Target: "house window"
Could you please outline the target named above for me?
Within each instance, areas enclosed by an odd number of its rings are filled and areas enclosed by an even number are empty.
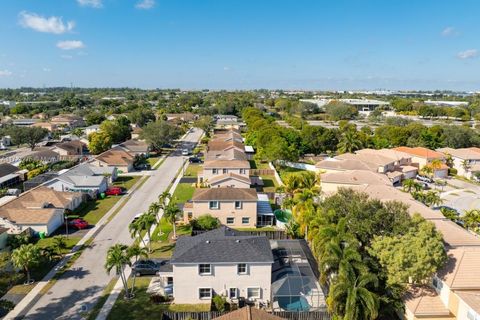
[[[219,201],[210,201],[209,204],[209,208],[213,210],[218,209],[219,209]]]
[[[234,299],[237,298],[237,288],[229,288],[229,297],[230,299]]]
[[[240,174],[245,174],[245,169],[240,169]]]
[[[228,170],[227,169],[223,169],[223,174],[227,174],[228,172]]]
[[[237,265],[237,273],[240,274],[246,274],[247,272],[247,264],[243,263]]]
[[[212,169],[212,173],[214,174],[218,174],[218,169]]]
[[[199,274],[202,275],[211,275],[211,265],[209,264],[199,264]]]
[[[258,287],[255,287],[251,288],[247,288],[247,299],[260,299],[260,288]]]
[[[188,218],[188,220],[191,220],[193,217],[193,213],[192,212],[188,212],[187,214]]]
[[[240,201],[235,201],[235,209],[242,209],[242,202]]]
[[[242,224],[249,224],[250,218],[248,217],[242,217]]]
[[[442,283],[438,278],[434,277],[432,281],[432,283],[435,288],[436,289],[440,291],[442,289],[443,285]]]
[[[210,288],[199,288],[199,299],[211,299],[212,295],[212,289]]]
[[[229,224],[234,224],[234,222],[235,218],[233,217],[227,217],[226,219],[226,223]]]

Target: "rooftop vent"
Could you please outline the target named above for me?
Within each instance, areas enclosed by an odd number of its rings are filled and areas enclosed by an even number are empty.
[[[211,242],[208,240],[204,241],[208,244]]]

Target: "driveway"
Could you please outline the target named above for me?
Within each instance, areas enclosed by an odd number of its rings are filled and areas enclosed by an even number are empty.
[[[150,178],[138,189],[109,223],[97,234],[90,247],[86,249],[74,264],[55,284],[48,292],[32,303],[30,310],[25,314],[25,319],[83,319],[82,314],[91,310],[95,305],[103,290],[113,277],[115,273],[107,274],[103,266],[108,248],[117,243],[129,244],[133,242],[128,231],[128,225],[136,214],[146,211],[150,203],[157,200],[158,196],[166,190],[178,171],[182,166],[184,159],[181,155],[181,146],[168,157],[157,170],[153,170]],[[201,135],[201,130],[195,129],[186,136],[182,145],[194,145]]]

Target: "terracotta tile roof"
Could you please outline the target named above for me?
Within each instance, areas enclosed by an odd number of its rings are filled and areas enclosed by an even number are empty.
[[[404,298],[406,308],[416,317],[437,316],[451,316],[450,312],[443,303],[441,299],[434,289],[429,287],[411,287],[407,292]]]
[[[244,168],[248,169],[250,168],[250,164],[248,161],[244,160],[208,160],[204,162],[204,168],[216,168],[220,169],[225,168]]]
[[[456,294],[472,309],[476,312],[480,314],[480,291],[468,291],[456,290],[455,293]]]
[[[428,159],[428,160],[435,159],[444,159],[445,155],[439,152],[422,147],[414,147],[414,148],[402,146],[401,147],[397,147],[393,149],[399,151],[415,156]]]
[[[384,175],[364,170],[350,170],[352,171],[340,172],[336,172],[321,174],[321,179],[322,183],[332,183],[352,185],[380,185],[391,186],[392,182]]]
[[[480,290],[480,272],[478,272],[478,267],[480,264],[480,247],[465,247],[447,250],[448,260],[445,266],[439,271],[437,275],[450,289],[465,290]]]
[[[95,158],[98,160],[108,164],[108,165],[112,165],[123,166],[133,164],[134,160],[134,156],[129,153],[128,152],[121,149],[110,149],[99,155]]]
[[[255,189],[245,188],[230,188],[225,187],[221,188],[208,188],[196,189],[192,197],[192,201],[228,200],[234,201],[238,200],[249,201],[257,201],[257,193]]]
[[[285,319],[271,314],[263,310],[247,306],[240,309],[233,311],[221,316],[212,319],[223,320],[280,320]]]
[[[218,182],[225,180],[232,179],[240,181],[245,183],[250,184],[251,182],[249,177],[233,173],[227,173],[229,174],[224,174],[216,176],[212,178],[208,181],[210,184]]]

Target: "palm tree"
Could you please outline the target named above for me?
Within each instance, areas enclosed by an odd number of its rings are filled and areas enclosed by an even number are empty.
[[[362,272],[358,274],[354,269],[347,265],[342,265],[340,269],[339,275],[330,288],[327,300],[327,304],[330,312],[342,319],[347,320],[369,320],[377,318],[380,305],[379,298],[371,289],[378,287],[378,278],[373,274],[369,272]]]
[[[409,193],[413,192],[412,191],[412,190],[416,191],[420,191],[422,187],[421,186],[421,185],[414,180],[412,179],[406,179],[402,182],[403,190]]]
[[[137,244],[133,244],[132,246],[128,247],[127,251],[127,255],[129,259],[134,259],[133,263],[135,264],[141,257],[143,258],[147,258],[148,256],[148,252],[147,248],[143,247],[141,247]],[[135,282],[137,274],[135,273],[134,272],[133,277],[131,293],[133,296],[133,292],[135,287]]]
[[[431,191],[427,193],[425,197],[425,204],[427,204],[429,206],[437,206],[444,202],[443,201],[438,193],[439,192]]]
[[[466,159],[464,160],[463,160],[461,164],[463,169],[464,169],[465,172],[468,172],[471,167],[470,162],[470,161]]]
[[[434,172],[433,168],[429,165],[425,165],[421,170],[421,171],[424,175],[432,177],[430,176],[432,176]]]
[[[166,206],[171,199],[171,194],[167,191],[165,191],[161,194],[160,194],[158,198],[161,209],[165,209]]]
[[[138,237],[143,243],[146,248],[147,244],[142,234],[145,230],[148,236],[148,244],[149,252],[151,252],[151,227],[155,224],[156,220],[155,215],[151,212],[144,213],[136,220],[129,225],[129,230],[131,234],[132,238]]]
[[[174,202],[169,202],[167,206],[164,211],[164,215],[167,221],[168,221],[172,224],[173,228],[173,239],[177,239],[176,232],[176,221],[177,215],[182,212]]]
[[[66,238],[63,236],[60,235],[58,236],[53,237],[53,241],[52,245],[54,250],[57,254],[57,255],[62,257],[63,255],[63,250],[67,249],[67,245]]]
[[[26,274],[27,278],[25,284],[31,284],[34,280],[30,278],[30,273],[31,269],[40,263],[41,256],[39,247],[33,244],[23,244],[18,248],[14,250],[11,255],[11,259],[14,267],[24,270]]]
[[[157,223],[159,222],[159,218],[158,214],[160,210],[162,208],[159,202],[152,202],[149,206],[147,212],[153,213],[156,217],[157,221]]]
[[[361,141],[357,132],[353,130],[348,130],[343,133],[337,146],[339,154],[340,153],[351,153],[362,148],[362,141]]]
[[[434,175],[437,170],[441,169],[444,164],[440,159],[433,159],[429,164],[432,170],[432,174]]]
[[[476,232],[477,232],[479,227],[480,221],[480,211],[475,209],[471,210],[469,210],[465,211],[463,216],[460,218],[463,222],[465,226],[468,230],[472,230]]]
[[[120,276],[124,287],[125,294],[125,298],[130,299],[131,295],[128,288],[128,283],[124,271],[125,266],[131,265],[130,259],[127,253],[128,246],[121,244],[115,244],[108,249],[106,260],[104,267],[109,274],[113,268],[115,268],[116,274]]]

